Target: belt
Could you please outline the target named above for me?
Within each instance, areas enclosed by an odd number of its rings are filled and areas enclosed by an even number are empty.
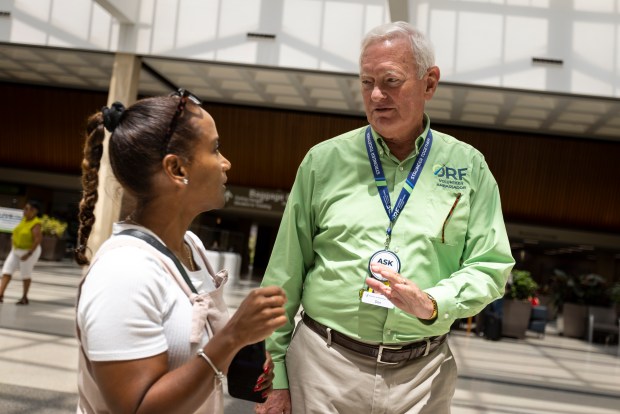
[[[375,359],[377,363],[388,364],[395,364],[425,356],[437,349],[447,339],[447,334],[426,338],[421,341],[402,346],[394,345],[376,345],[368,344],[358,341],[331,329],[320,323],[314,320],[304,312],[302,318],[305,325],[322,337],[327,340],[328,344],[334,343],[339,345],[358,354]]]

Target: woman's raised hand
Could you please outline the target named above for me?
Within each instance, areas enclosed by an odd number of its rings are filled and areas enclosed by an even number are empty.
[[[231,328],[242,345],[254,343],[264,339],[270,335],[273,331],[287,322],[284,306],[287,299],[282,288],[275,286],[269,286],[252,290],[241,303],[239,307],[231,318],[227,325]]]

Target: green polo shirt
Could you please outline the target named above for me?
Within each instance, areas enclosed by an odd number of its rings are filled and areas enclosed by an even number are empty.
[[[481,153],[469,145],[437,131],[432,130],[433,142],[427,161],[406,205],[393,227],[390,247],[400,258],[402,275],[433,296],[438,304],[439,315],[434,323],[428,324],[397,308],[388,309],[360,302],[359,292],[365,285],[370,257],[384,246],[389,220],[379,196],[366,150],[363,127],[323,142],[310,149],[300,166],[288,200],[273,251],[262,285],[278,285],[285,289],[288,300],[286,307],[289,323],[275,332],[266,342],[275,364],[274,389],[289,388],[284,357],[294,328],[294,318],[300,306],[315,320],[350,337],[365,342],[391,344],[408,342],[448,332],[454,320],[477,314],[490,302],[502,296],[507,278],[514,263],[503,220],[498,187]],[[430,127],[430,120],[425,116],[426,130],[416,139],[416,149],[402,162],[392,155],[380,136],[373,132],[393,205],[403,186]]]

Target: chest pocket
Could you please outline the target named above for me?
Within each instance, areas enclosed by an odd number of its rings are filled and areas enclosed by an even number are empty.
[[[435,244],[462,248],[464,245],[469,217],[470,207],[469,192],[467,188],[461,189],[449,189],[437,187],[429,194],[431,194],[427,211],[428,217],[428,235],[430,240]]]

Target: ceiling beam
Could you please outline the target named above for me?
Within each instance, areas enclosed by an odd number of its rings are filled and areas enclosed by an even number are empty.
[[[138,22],[139,1],[113,0],[96,0],[94,1],[107,11],[111,16],[119,21],[119,22],[127,24],[134,24]]]

